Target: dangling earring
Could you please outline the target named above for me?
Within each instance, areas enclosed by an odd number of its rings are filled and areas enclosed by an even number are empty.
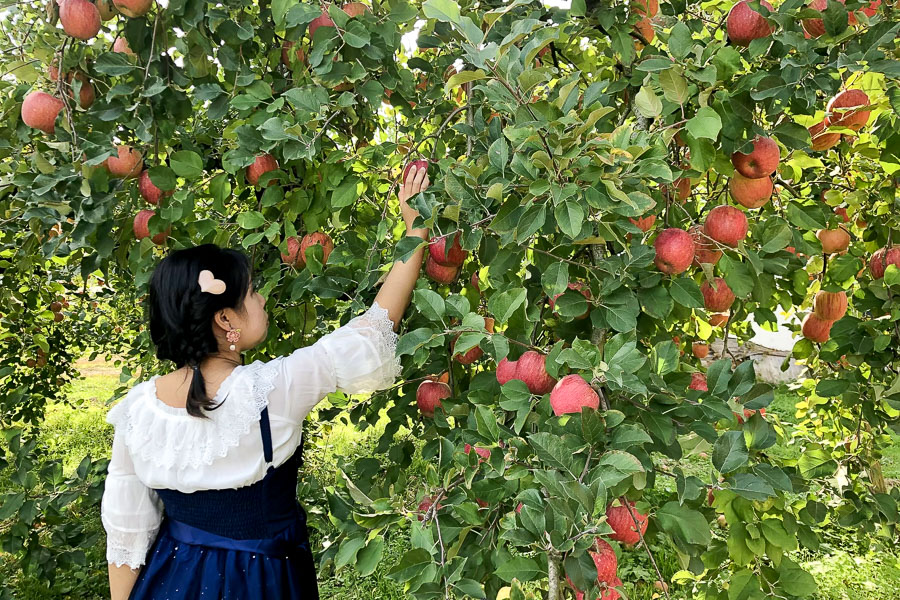
[[[230,350],[233,351],[236,349],[235,343],[240,340],[240,331],[242,331],[239,328],[230,330],[226,334],[226,340],[233,343],[230,346]]]

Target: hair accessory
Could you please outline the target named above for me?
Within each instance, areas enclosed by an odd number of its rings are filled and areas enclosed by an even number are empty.
[[[235,343],[240,340],[240,328],[236,328],[231,330],[226,333],[226,340],[233,343],[230,346],[230,350],[233,351],[236,349]]]
[[[196,371],[198,369],[198,365],[195,365],[191,366],[192,370]]]
[[[208,292],[217,295],[222,294],[226,288],[225,282],[216,278],[210,270],[203,270],[199,273],[198,282],[202,292]]]

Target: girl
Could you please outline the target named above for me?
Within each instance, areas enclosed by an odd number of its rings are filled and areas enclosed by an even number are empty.
[[[339,389],[348,394],[374,391],[391,386],[401,369],[395,354],[398,327],[422,264],[422,247],[406,263],[395,262],[369,310],[313,344],[272,360],[242,364],[241,354],[266,340],[265,299],[252,288],[252,268],[245,254],[208,244],[171,253],[154,269],[149,292],[150,333],[160,359],[173,361],[180,369],[135,385],[109,412],[106,420],[115,426],[112,454],[100,508],[107,538],[111,599],[231,599],[235,600],[318,599],[318,591],[304,512],[296,499],[297,471],[302,463],[302,421],[324,396]],[[429,186],[426,169],[413,169],[399,189],[399,200],[408,235],[427,237],[427,230],[411,228],[417,213],[406,201]]]

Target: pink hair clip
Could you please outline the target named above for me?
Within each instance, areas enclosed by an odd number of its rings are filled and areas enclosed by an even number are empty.
[[[216,279],[210,270],[203,270],[199,273],[198,282],[202,292],[208,292],[217,295],[221,294],[227,289],[224,280]]]

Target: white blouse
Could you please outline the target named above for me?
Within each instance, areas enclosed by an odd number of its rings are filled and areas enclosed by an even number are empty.
[[[142,565],[161,524],[163,504],[152,488],[173,489],[188,493],[200,490],[238,488],[261,481],[266,471],[259,426],[260,412],[268,405],[275,467],[287,461],[301,442],[303,420],[318,402],[337,389],[348,394],[373,392],[391,386],[400,374],[400,360],[395,356],[397,337],[386,311],[375,302],[369,310],[308,346],[276,359],[237,366],[222,383],[214,399],[218,403],[227,393],[227,399],[218,409],[208,412],[209,420],[190,416],[185,409],[164,404],[156,394],[155,382],[159,374],[134,386],[107,414],[106,420],[115,426],[113,447],[101,507],[101,519],[107,534],[107,562],[136,568]]]

